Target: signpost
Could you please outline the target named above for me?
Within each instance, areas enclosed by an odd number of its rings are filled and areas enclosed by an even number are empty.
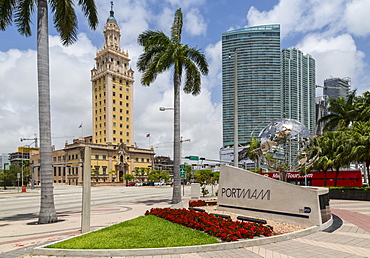
[[[199,156],[189,156],[189,160],[199,161],[197,160],[199,160]]]
[[[186,174],[186,170],[185,172],[186,167],[183,163],[181,166],[180,164],[180,178],[183,179],[184,179],[183,182],[183,197],[184,195],[184,190],[185,182]]]
[[[186,166],[184,165],[180,165],[180,177],[182,178],[186,178],[186,170],[185,172]]]

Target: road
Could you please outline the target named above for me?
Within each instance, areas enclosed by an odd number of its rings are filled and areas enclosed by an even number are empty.
[[[106,186],[104,187],[91,187],[91,208],[113,204],[118,205],[139,202],[149,201],[152,199],[172,199],[172,187],[167,186],[157,187],[140,187]],[[11,192],[11,191],[0,193],[0,221],[3,220],[28,218],[37,216],[39,212],[40,200],[40,189],[35,189],[37,190],[24,193],[19,193],[16,191]],[[57,213],[76,211],[76,210],[80,211],[82,207],[82,187],[78,186],[58,185],[54,185],[54,199]],[[190,187],[185,187],[185,194],[190,194]]]

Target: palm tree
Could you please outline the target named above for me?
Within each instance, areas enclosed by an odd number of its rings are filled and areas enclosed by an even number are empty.
[[[77,37],[77,17],[74,8],[74,0],[40,0],[34,1],[26,0],[0,0],[0,29],[5,30],[7,26],[12,24],[13,16],[17,28],[21,35],[30,36],[31,32],[30,24],[32,15],[37,5],[37,60],[38,82],[39,116],[40,156],[41,186],[41,193],[40,210],[38,223],[42,224],[55,222],[57,219],[54,201],[52,175],[52,160],[51,137],[50,93],[49,66],[48,16],[48,1],[54,16],[54,24],[57,31],[59,32],[63,45],[69,45],[76,41]],[[84,14],[88,19],[89,25],[94,30],[98,24],[97,12],[94,0],[79,0],[78,3],[81,7]]]
[[[157,75],[167,70],[173,66],[174,71],[173,75],[174,89],[174,182],[172,203],[179,203],[181,199],[180,163],[181,159],[180,155],[180,89],[183,72],[185,72],[185,84],[183,89],[185,93],[191,93],[195,96],[199,94],[201,89],[201,75],[208,75],[208,64],[204,55],[199,50],[180,43],[182,31],[183,21],[181,9],[177,9],[175,15],[174,21],[171,30],[171,39],[160,31],[152,31],[148,30],[139,35],[138,42],[144,48],[144,52],[140,56],[137,65],[139,71],[143,73],[141,81],[142,85],[149,86],[156,79]]]
[[[367,173],[367,179],[369,184],[370,180],[370,121],[366,121],[368,122],[355,122],[351,128],[351,132],[352,146],[351,156],[354,161],[361,162],[365,162],[366,169]]]
[[[336,99],[329,99],[329,106],[328,110],[330,114],[324,116],[319,119],[317,123],[319,124],[324,122],[324,126],[323,131],[330,131],[338,127],[338,129],[347,127],[356,119],[358,111],[356,108],[356,91],[352,91],[345,97],[339,97]]]

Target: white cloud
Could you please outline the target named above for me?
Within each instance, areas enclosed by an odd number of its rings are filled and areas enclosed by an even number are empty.
[[[351,33],[357,36],[368,36],[370,33],[370,14],[369,16],[370,8],[370,0],[353,0],[348,3],[345,10],[344,17],[345,22],[346,20],[348,31]]]
[[[331,76],[340,78],[347,77],[353,78],[356,81],[358,77],[362,74],[365,64],[363,61],[364,53],[358,50],[357,50],[355,42],[350,34],[344,34],[333,37],[322,37],[322,35],[314,34],[310,34],[302,40],[302,42],[296,46],[306,53],[310,53],[316,61],[316,83],[323,86],[323,81]]]
[[[185,9],[190,7],[202,5],[207,1],[205,0],[185,0],[187,1],[181,0],[168,0],[169,3],[176,8],[178,8],[180,7]]]
[[[193,36],[206,35],[207,25],[204,20],[198,9],[192,8],[190,11],[185,14],[184,21],[184,27],[186,32]]]

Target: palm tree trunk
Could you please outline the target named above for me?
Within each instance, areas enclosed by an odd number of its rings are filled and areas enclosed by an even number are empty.
[[[172,203],[175,204],[181,202],[181,190],[180,167],[181,158],[180,147],[180,85],[181,83],[179,74],[175,70],[174,77],[174,170],[173,168],[174,177],[173,196]]]
[[[326,186],[327,176],[327,171],[326,170],[322,171],[324,172],[324,182],[323,186]]]
[[[337,168],[336,171],[335,179],[334,184],[334,186],[338,186],[337,185],[339,174],[339,169],[341,168]]]
[[[370,166],[370,162],[365,162],[366,169],[367,175],[367,181],[368,187],[370,184],[370,170],[369,172]]]
[[[38,9],[37,58],[38,82],[39,112],[39,124],[40,146],[40,160],[41,182],[41,198],[39,218],[39,224],[52,223],[57,221],[56,211],[55,209],[53,192],[52,171],[52,160],[51,137],[50,95],[49,74],[49,55],[48,32],[48,15],[47,0],[38,0]]]

